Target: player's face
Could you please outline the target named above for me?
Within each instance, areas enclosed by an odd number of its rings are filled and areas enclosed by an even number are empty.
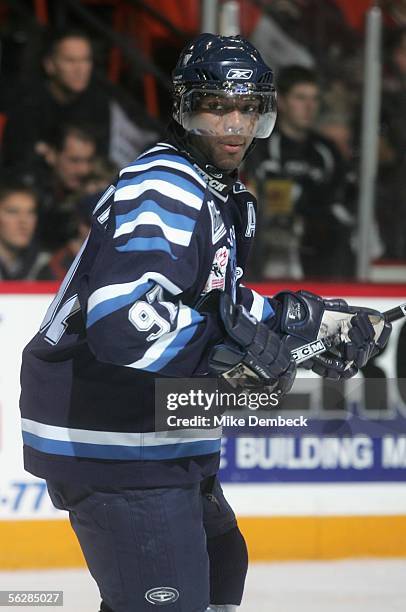
[[[294,128],[303,130],[310,129],[313,125],[317,116],[319,108],[319,90],[318,86],[312,83],[299,83],[291,88],[288,93],[278,98],[278,106],[281,112],[282,120],[286,121]]]
[[[35,200],[31,195],[24,192],[15,192],[5,197],[0,203],[0,242],[12,249],[23,249],[28,247],[32,240],[37,224],[37,208]]]
[[[95,146],[92,142],[82,140],[72,134],[67,136],[63,150],[54,154],[54,169],[60,181],[65,188],[70,191],[75,191],[81,189],[85,181],[89,176],[93,170],[95,151]]]
[[[222,170],[229,171],[233,170],[239,166],[255,134],[259,113],[259,102],[244,96],[238,99],[234,98],[228,99],[215,96],[208,96],[201,101],[195,123],[205,127],[201,131],[206,133],[191,136],[194,143],[210,163]]]
[[[57,46],[52,56],[47,59],[45,67],[48,73],[56,82],[60,87],[73,93],[80,93],[86,89],[90,80],[93,64],[91,45],[85,39],[73,37],[62,40]]]

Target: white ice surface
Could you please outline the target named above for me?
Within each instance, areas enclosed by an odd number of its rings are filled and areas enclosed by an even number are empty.
[[[252,564],[249,571],[243,605],[238,612],[406,612],[406,560],[352,560],[347,561]],[[0,572],[0,590],[30,590],[64,590],[64,607],[45,607],[48,611],[75,612],[97,612],[99,603],[98,589],[86,570],[33,571]],[[20,607],[6,608],[12,610],[33,610],[32,607]]]

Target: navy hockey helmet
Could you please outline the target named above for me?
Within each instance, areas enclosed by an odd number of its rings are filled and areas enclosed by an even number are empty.
[[[208,125],[204,123],[204,111],[221,115],[226,114],[235,108],[248,115],[252,121],[252,137],[265,138],[271,134],[276,118],[276,96],[272,69],[266,65],[257,49],[248,41],[239,36],[228,37],[206,33],[199,36],[183,50],[172,75],[173,83],[173,117],[186,131],[198,134],[217,134],[212,122]]]

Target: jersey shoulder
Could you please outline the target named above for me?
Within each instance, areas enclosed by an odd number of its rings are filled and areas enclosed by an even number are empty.
[[[128,200],[139,200],[164,201],[166,208],[172,209],[177,212],[194,215],[202,209],[207,185],[187,158],[177,149],[169,143],[161,142],[147,150],[128,166],[120,171],[115,198],[116,202]]]

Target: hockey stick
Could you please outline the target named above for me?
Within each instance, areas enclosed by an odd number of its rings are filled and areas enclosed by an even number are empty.
[[[297,365],[305,361],[310,358],[325,352],[337,343],[337,336],[330,336],[325,338],[316,340],[301,346],[291,351],[292,356]],[[402,304],[382,313],[386,322],[393,322],[406,317],[406,303]],[[371,315],[370,318],[372,324],[379,322],[373,320],[373,315]]]

